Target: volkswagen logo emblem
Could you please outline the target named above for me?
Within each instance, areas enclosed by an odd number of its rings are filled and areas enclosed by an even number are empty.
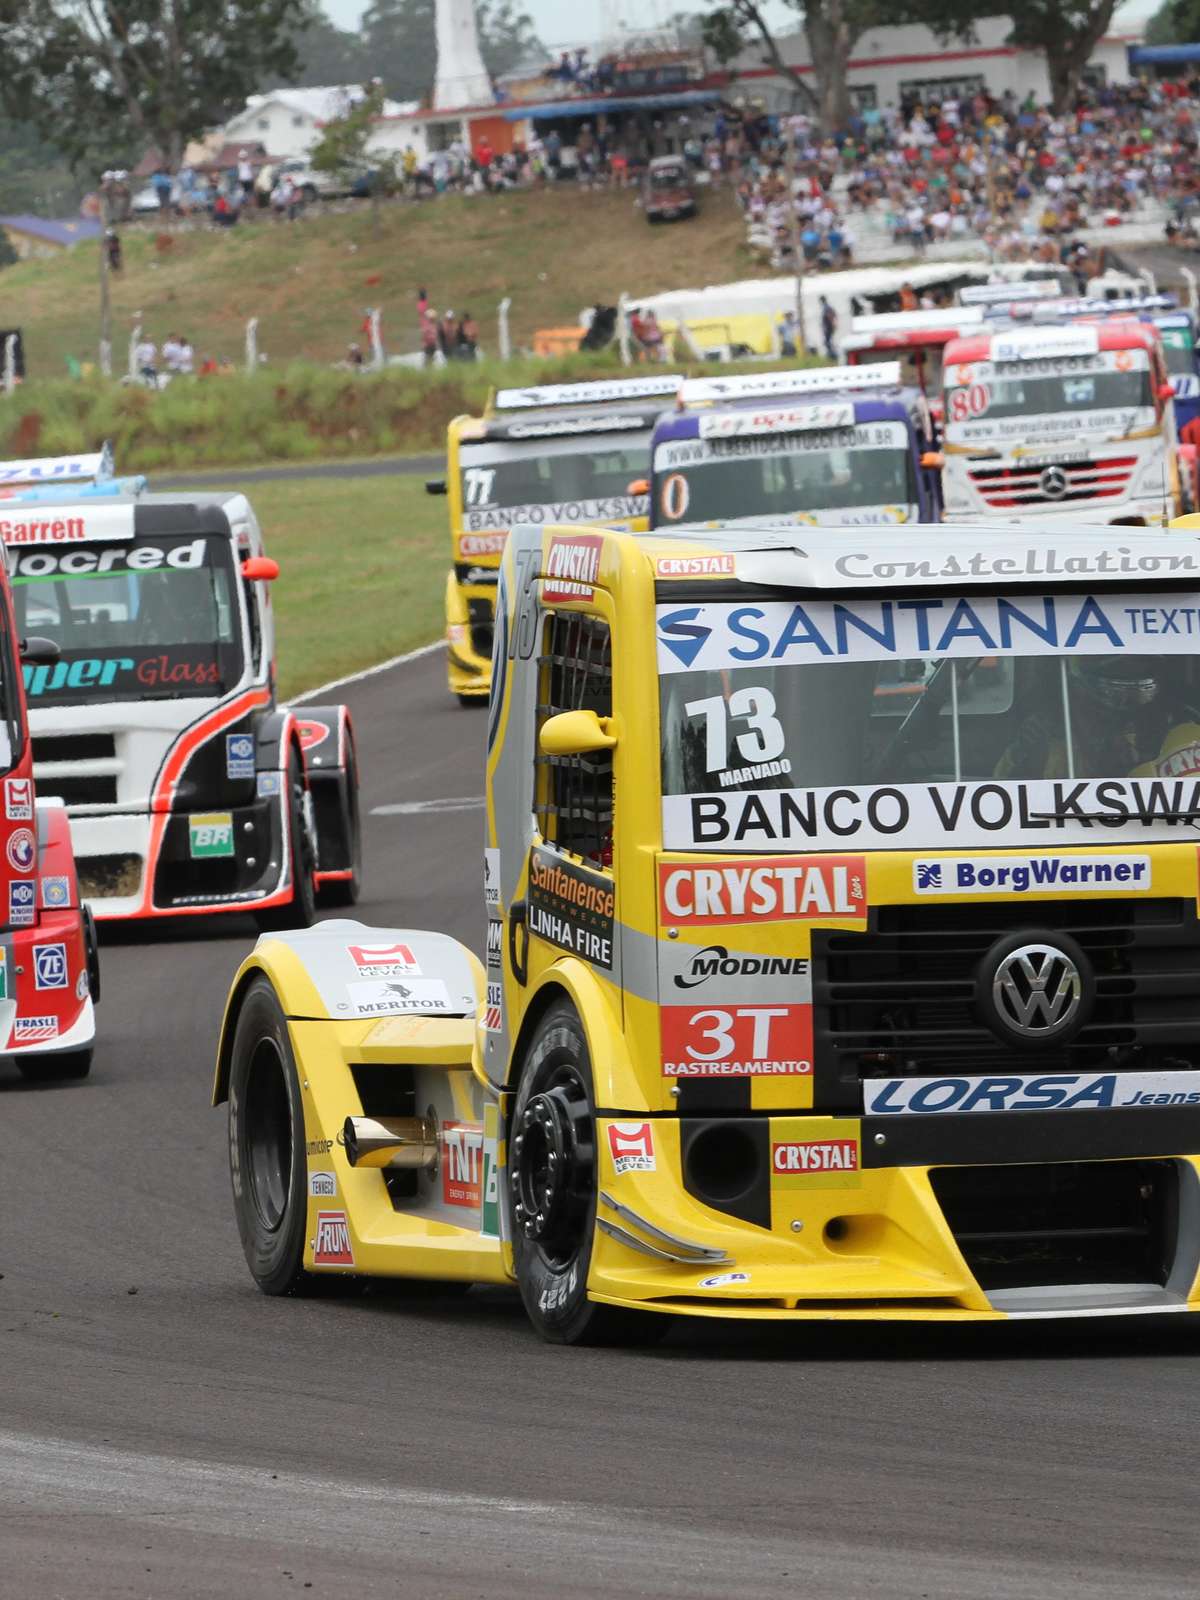
[[[1020,941],[1008,940],[990,963],[990,978],[980,973],[988,988],[980,997],[990,1029],[1002,1038],[1025,1046],[1046,1046],[1061,1043],[1082,1022],[1086,996],[1082,953],[1069,952],[1056,944],[1029,937]]]
[[[1040,478],[1040,492],[1049,499],[1057,500],[1062,498],[1067,492],[1069,485],[1066,473],[1059,466],[1050,466],[1043,471]]]
[[[1074,959],[1058,946],[1028,942],[1000,957],[992,975],[992,1009],[1004,1032],[1032,1045],[1050,1045],[1072,1030],[1083,1005],[1083,975]]]

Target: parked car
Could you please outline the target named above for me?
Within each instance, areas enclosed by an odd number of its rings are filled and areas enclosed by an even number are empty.
[[[642,180],[641,193],[643,209],[648,221],[671,220],[694,216],[698,207],[691,173],[685,160],[679,156],[667,156],[653,159],[648,166]]]

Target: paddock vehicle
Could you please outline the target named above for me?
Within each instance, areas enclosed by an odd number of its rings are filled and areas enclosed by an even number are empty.
[[[997,521],[1034,512],[1041,522],[1089,517],[1109,522],[1160,524],[1192,507],[1195,465],[1180,458],[1172,391],[1156,329],[1131,319],[1120,319],[1013,327],[964,337],[948,344],[944,353],[944,462],[942,480],[947,520]]]
[[[696,215],[697,207],[696,192],[687,161],[677,156],[656,157],[650,161],[642,181],[641,198],[644,215],[651,222],[692,217]]]
[[[935,527],[846,530],[780,526],[634,536],[608,530],[514,528],[502,565],[487,763],[486,962],[442,935],[338,923],[261,941],[236,977],[222,1028],[215,1100],[228,1099],[235,1212],[251,1270],[264,1291],[286,1294],[338,1273],[517,1283],[531,1320],[548,1339],[571,1342],[653,1333],[669,1314],[775,1319],[995,1320],[1200,1309],[1200,931],[1195,821],[1200,803],[1200,540],[1184,530]]]
[[[69,810],[82,894],[99,919],[143,919],[227,911],[252,912],[263,927],[304,925],[312,920],[316,895],[336,905],[358,897],[360,853],[355,736],[343,705],[289,710],[275,701],[273,616],[268,587],[279,567],[265,555],[261,530],[245,496],[227,493],[82,496],[67,487],[57,501],[12,499],[0,512],[19,630],[47,636],[59,647],[55,659],[24,665],[35,775],[40,791],[59,798]]]
[[[899,389],[900,364],[820,369],[685,381],[680,390],[677,410],[660,415],[651,443],[650,527],[756,524],[765,518],[784,522],[846,526],[939,520],[941,509],[939,476],[926,460],[934,441],[928,406],[919,395]]]
[[[499,390],[482,418],[459,416],[448,428],[447,478],[428,481],[428,492],[448,495],[453,565],[446,584],[447,655],[449,687],[463,705],[483,704],[489,692],[497,573],[509,526],[516,522],[604,524],[628,528],[647,527],[648,496],[628,493],[630,480],[645,475],[651,431],[659,413],[677,391],[682,380],[678,374]]]

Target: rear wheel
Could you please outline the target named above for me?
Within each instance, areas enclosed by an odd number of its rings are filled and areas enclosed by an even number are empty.
[[[290,756],[287,774],[288,835],[293,891],[292,900],[281,906],[267,908],[255,914],[258,927],[263,931],[277,931],[311,926],[315,916],[316,901],[313,875],[316,863],[310,801],[304,779],[303,767],[299,753],[293,750]]]
[[[592,1303],[585,1292],[595,1228],[598,1171],[593,1084],[586,1038],[575,1010],[567,1001],[554,1004],[539,1022],[520,1078],[508,1141],[508,1178],[513,1224],[514,1267],[523,1302],[534,1327],[548,1342],[604,1344],[650,1342],[665,1333],[668,1318]]]
[[[19,1071],[27,1081],[37,1083],[76,1081],[86,1078],[89,1074],[93,1059],[93,1047],[79,1050],[62,1052],[55,1054],[18,1056],[14,1058]]]
[[[248,1266],[261,1291],[274,1296],[302,1292],[312,1280],[303,1265],[307,1200],[303,1113],[298,1078],[284,1015],[272,985],[263,977],[252,982],[240,1010],[233,1043],[229,1085],[229,1154],[236,1220]]]

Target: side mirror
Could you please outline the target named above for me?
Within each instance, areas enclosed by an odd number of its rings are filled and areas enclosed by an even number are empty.
[[[1166,382],[1158,386],[1156,393],[1159,400],[1163,402],[1174,399],[1174,388],[1172,382]]]
[[[271,582],[278,578],[280,571],[279,564],[274,559],[263,556],[253,556],[242,560],[241,571],[243,578],[249,581],[258,581]]]
[[[61,653],[59,644],[50,638],[38,636],[31,636],[19,641],[18,652],[20,661],[32,664],[48,664],[57,660]]]
[[[650,484],[648,478],[639,478],[631,481],[627,486],[626,494],[633,496],[649,495],[650,490]]]
[[[616,747],[617,739],[610,731],[611,718],[601,718],[593,710],[579,710],[560,713],[550,718],[542,725],[539,736],[539,747],[542,755],[562,757],[583,754]]]
[[[942,452],[936,451],[926,451],[921,455],[920,462],[921,468],[940,470],[944,465],[944,456]]]
[[[447,492],[447,484],[445,479],[430,479],[425,481],[425,490],[428,495],[445,495]]]

